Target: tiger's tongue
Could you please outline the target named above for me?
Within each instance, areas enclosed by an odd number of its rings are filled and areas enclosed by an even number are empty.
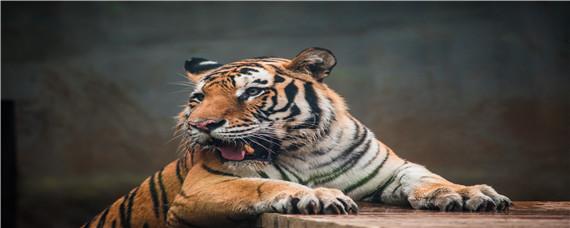
[[[219,147],[222,157],[228,160],[239,161],[243,160],[245,156],[245,152],[243,149],[235,147],[229,146],[221,146],[223,147]]]

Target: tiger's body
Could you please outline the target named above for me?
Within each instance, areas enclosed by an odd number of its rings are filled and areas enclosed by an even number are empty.
[[[452,183],[421,166],[400,158],[389,147],[378,141],[371,131],[349,114],[342,98],[322,82],[336,64],[336,59],[329,50],[312,48],[303,51],[292,60],[279,58],[254,58],[223,65],[203,59],[193,59],[186,64],[187,76],[197,84],[188,104],[180,114],[178,126],[184,136],[184,147],[188,156],[169,165],[93,219],[86,227],[135,227],[251,225],[254,217],[265,212],[294,213],[351,213],[359,210],[353,200],[409,205],[415,209],[464,210],[472,211],[505,210],[511,205],[510,200],[487,185],[466,186]],[[156,192],[157,185],[162,192]]]

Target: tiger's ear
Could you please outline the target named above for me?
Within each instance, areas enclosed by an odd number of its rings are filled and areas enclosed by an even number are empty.
[[[186,60],[185,65],[186,74],[190,80],[196,82],[200,80],[204,74],[204,73],[208,71],[219,67],[223,65],[217,62],[209,60],[202,58],[196,58],[194,57],[189,60]]]
[[[328,50],[323,48],[314,47],[312,48],[308,48],[300,52],[297,56],[293,58],[291,62],[286,66],[289,70],[294,71],[306,73],[312,75],[313,78],[320,82],[322,82],[324,78],[328,76],[336,64],[336,59],[332,52]]]

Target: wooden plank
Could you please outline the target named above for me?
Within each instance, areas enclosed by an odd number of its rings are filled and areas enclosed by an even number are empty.
[[[549,202],[527,201],[516,201],[511,209],[507,212],[446,212],[419,210],[379,204],[359,203],[362,211],[357,215],[288,215],[272,213],[263,214],[258,222],[258,226],[266,228],[304,228],[308,227],[323,228],[329,228],[346,227],[350,228],[363,227],[489,227],[561,227],[570,228],[570,202]]]

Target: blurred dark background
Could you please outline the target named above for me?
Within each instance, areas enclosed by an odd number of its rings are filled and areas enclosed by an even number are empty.
[[[326,83],[346,97],[353,114],[375,131],[378,137],[403,157],[422,164],[451,180],[467,184],[487,183],[515,200],[570,200],[570,142],[570,8],[568,3],[398,3],[394,2],[362,3],[197,3],[31,3],[2,2],[2,53],[1,57],[3,222],[17,221],[18,227],[77,227],[161,167],[177,157],[178,140],[172,140],[173,120],[191,89],[175,83],[186,81],[182,75],[184,60],[192,56],[206,57],[223,62],[264,55],[291,57],[306,47],[319,46],[333,50],[339,63]]]

